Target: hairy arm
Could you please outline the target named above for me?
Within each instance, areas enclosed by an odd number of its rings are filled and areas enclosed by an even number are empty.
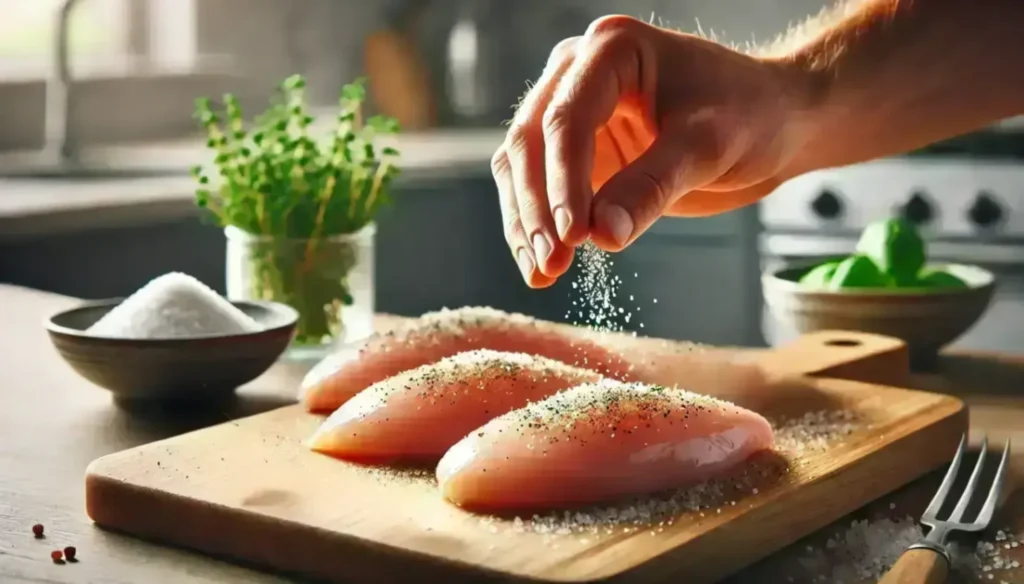
[[[797,73],[801,99],[793,120],[806,142],[779,178],[783,180],[814,169],[848,164],[908,151],[1024,112],[1024,33],[1024,0],[848,0],[813,18],[758,51],[762,57]]]

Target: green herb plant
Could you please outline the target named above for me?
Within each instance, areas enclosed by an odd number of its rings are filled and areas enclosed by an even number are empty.
[[[286,303],[300,312],[295,342],[303,345],[320,344],[342,332],[341,306],[353,304],[348,277],[357,260],[356,243],[339,236],[357,233],[373,221],[381,207],[390,202],[390,187],[398,172],[398,151],[390,147],[378,148],[377,138],[399,132],[396,120],[379,115],[363,120],[362,109],[365,91],[362,78],[342,88],[334,130],[321,139],[314,139],[309,128],[314,121],[305,102],[305,79],[297,74],[285,79],[267,110],[247,124],[236,96],[224,95],[222,112],[216,112],[209,98],[196,99],[195,116],[206,131],[208,148],[216,154],[210,169],[197,166],[191,170],[198,183],[196,202],[220,227],[232,226],[252,236],[247,243],[251,273],[252,297]]]

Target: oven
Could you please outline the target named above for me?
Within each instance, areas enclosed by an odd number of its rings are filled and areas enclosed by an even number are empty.
[[[758,245],[763,269],[810,264],[825,258],[851,254],[862,229],[873,220],[897,214],[916,224],[928,242],[929,261],[977,264],[993,272],[997,280],[993,302],[980,320],[952,345],[960,348],[1024,353],[1024,135],[1016,124],[944,142],[908,155],[810,173],[787,182],[758,205],[763,229]],[[797,333],[775,320],[765,308],[762,314],[762,333],[770,346],[793,340]]]

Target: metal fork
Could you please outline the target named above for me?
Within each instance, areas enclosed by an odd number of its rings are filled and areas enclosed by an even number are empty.
[[[970,522],[964,521],[964,515],[977,490],[988,446],[987,436],[983,440],[979,457],[966,486],[955,507],[947,519],[939,520],[938,514],[948,497],[956,478],[964,455],[967,449],[967,436],[964,435],[941,485],[921,518],[921,523],[930,527],[929,533],[921,541],[910,546],[879,584],[941,584],[946,582],[952,562],[947,546],[947,540],[950,533],[955,531],[968,532],[980,532],[988,527],[1000,499],[1005,482],[1010,452],[1010,441],[1006,442],[999,465],[982,507],[976,518]]]

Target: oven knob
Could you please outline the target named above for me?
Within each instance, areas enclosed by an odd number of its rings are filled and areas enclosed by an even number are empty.
[[[933,210],[932,205],[922,193],[914,193],[911,197],[902,207],[901,214],[904,219],[914,225],[923,225],[928,223],[933,219],[935,214]]]
[[[821,192],[811,203],[812,211],[819,217],[825,219],[834,219],[838,217],[842,214],[842,201],[834,192],[826,189]]]
[[[1000,221],[1003,217],[1003,211],[1000,204],[989,193],[981,192],[975,199],[967,213],[971,222],[980,227],[991,227]]]

